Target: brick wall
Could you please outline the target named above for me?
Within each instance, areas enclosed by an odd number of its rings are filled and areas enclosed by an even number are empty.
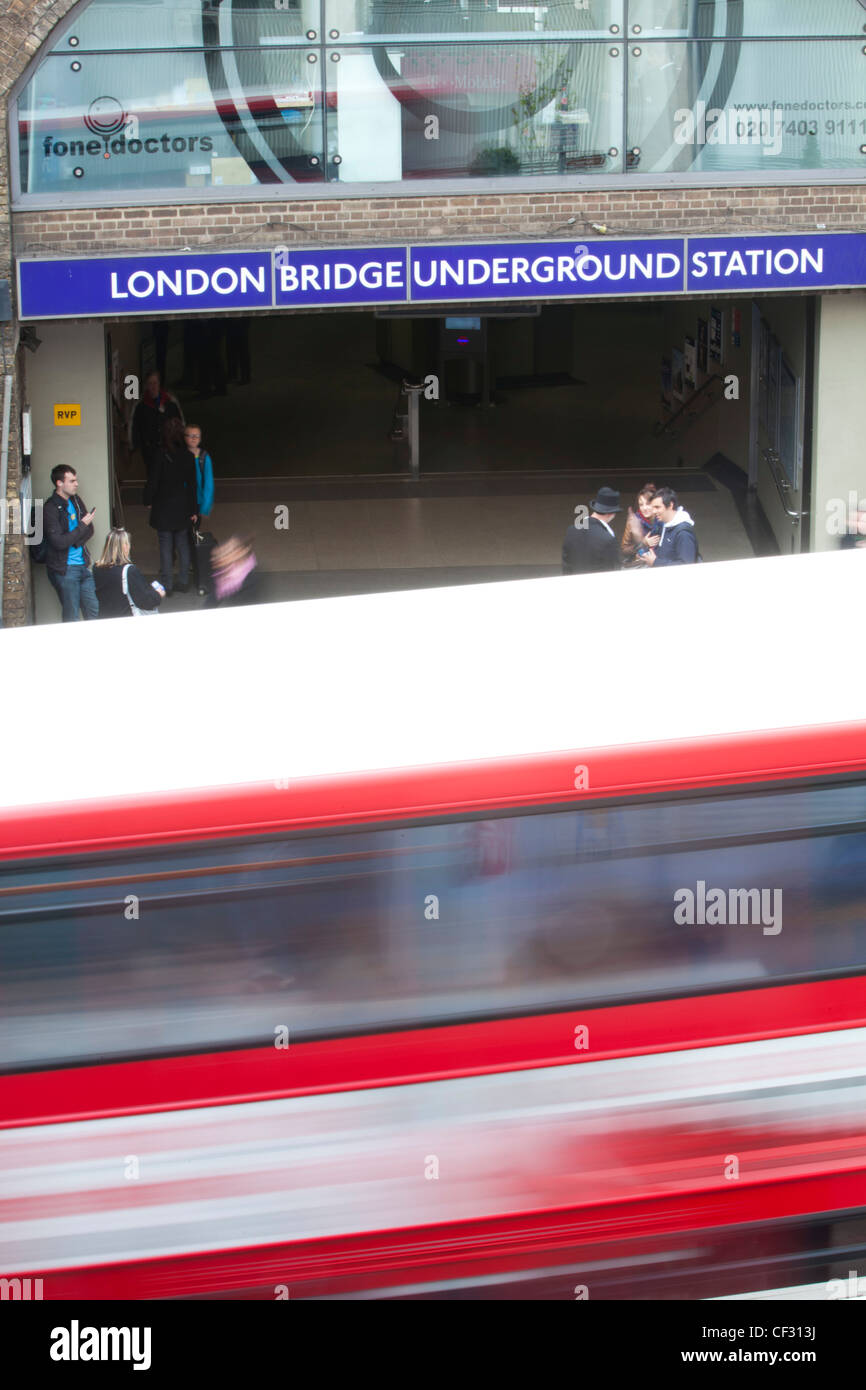
[[[592,223],[607,226],[610,235],[815,231],[817,223],[829,230],[866,230],[866,185],[728,189],[710,188],[524,193],[406,198],[358,198],[121,209],[82,209],[16,213],[12,221],[16,255],[92,255],[98,251],[121,252],[214,248],[263,248],[273,245],[346,245],[393,241],[431,241],[467,238],[593,238]]]

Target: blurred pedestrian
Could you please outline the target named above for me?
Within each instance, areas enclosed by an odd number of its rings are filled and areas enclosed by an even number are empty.
[[[131,537],[125,529],[114,527],[107,537],[101,557],[94,565],[94,580],[99,603],[99,617],[145,616],[157,612],[166,590],[156,581],[149,583],[131,561]]]
[[[566,534],[562,550],[562,567],[564,575],[573,575],[617,570],[620,565],[620,556],[616,538],[610,524],[621,510],[619,491],[606,487],[601,487],[596,498],[590,504],[590,514],[585,524],[579,525],[571,524]]]
[[[189,585],[190,557],[190,526],[198,521],[195,461],[184,440],[184,427],[179,418],[170,418],[166,424],[164,445],[152,454],[143,501],[151,507],[149,523],[158,535],[160,559],[159,581],[169,595],[174,587],[180,592],[187,592]],[[178,582],[173,583],[174,549],[178,555]]]
[[[251,540],[247,538],[232,537],[224,543],[215,547],[212,554],[212,564],[214,592],[205,606],[240,606],[257,601],[260,593],[257,563]]]

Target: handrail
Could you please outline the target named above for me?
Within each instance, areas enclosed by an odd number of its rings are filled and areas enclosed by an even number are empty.
[[[769,471],[776,486],[783,509],[788,517],[799,523],[808,513],[804,510],[798,511],[791,510],[787,504],[787,494],[792,490],[790,482],[780,471],[778,467],[780,460],[778,453],[771,449],[763,449],[762,455],[768,466]]]
[[[722,373],[713,373],[701,385],[667,420],[656,424],[653,430],[655,437],[661,437],[686,411],[691,410],[697,400],[712,386],[719,381],[724,382],[725,378]]]

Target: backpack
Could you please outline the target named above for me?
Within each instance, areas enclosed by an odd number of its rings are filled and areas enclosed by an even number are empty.
[[[703,557],[701,553],[698,539],[694,523],[690,523],[690,527],[695,543],[696,548],[695,563],[703,563]]]
[[[27,503],[28,513],[26,523],[26,535],[31,535],[35,533],[37,516],[42,523],[40,529],[42,533],[40,540],[36,543],[26,545],[32,561],[37,564],[45,564],[48,556],[48,543],[44,536],[44,507],[42,503],[38,503],[38,510],[31,498]],[[22,499],[22,512],[25,505]]]

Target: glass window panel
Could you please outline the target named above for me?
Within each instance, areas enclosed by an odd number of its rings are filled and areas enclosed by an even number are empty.
[[[849,0],[631,0],[629,50],[628,131],[621,130],[626,43],[608,31],[625,23],[624,0],[552,0],[548,6],[507,5],[504,0],[325,0],[325,33],[318,0],[92,0],[19,98],[21,192],[36,194],[228,187],[333,180],[349,183],[427,179],[607,173],[762,173],[792,169],[863,169],[866,164],[866,62],[862,38],[866,3]],[[772,34],[775,28],[787,34],[857,33],[857,40],[743,42],[740,35]],[[489,36],[579,34],[582,41],[486,42]],[[361,45],[356,39],[376,33],[396,37]],[[112,48],[138,49],[132,57],[112,58]],[[719,41],[683,42],[688,33]],[[441,43],[445,34],[473,41]]]
[[[250,185],[323,179],[323,109],[318,82],[321,65],[307,64],[303,48],[209,54],[175,53],[83,56],[81,72],[73,73],[66,57],[46,60],[19,98],[18,109],[22,192],[39,194],[78,191],[95,192]]]
[[[54,52],[178,48],[301,40],[311,28],[320,37],[320,0],[220,0],[135,0],[92,0],[53,46]]]
[[[329,118],[334,121],[341,179],[348,182],[472,176],[564,175],[622,170],[622,46],[616,59],[610,56],[609,44],[478,45],[416,46],[394,42],[360,50],[341,50],[339,63],[327,62]]]
[[[640,171],[654,173],[762,173],[790,169],[866,169],[866,159],[859,148],[866,143],[866,61],[861,44],[841,40],[822,43],[742,43],[698,44],[673,41],[643,45],[641,56],[629,61],[628,146],[640,148]]]
[[[629,0],[629,25],[640,24],[645,39],[657,35],[708,37],[713,35],[787,37],[819,35],[856,35],[863,32],[864,9],[859,0]]]
[[[437,36],[445,34],[461,37],[545,33],[609,35],[611,24],[623,25],[623,0],[554,0],[533,4],[525,0],[326,0],[327,31],[336,28],[344,41],[375,35]]]

